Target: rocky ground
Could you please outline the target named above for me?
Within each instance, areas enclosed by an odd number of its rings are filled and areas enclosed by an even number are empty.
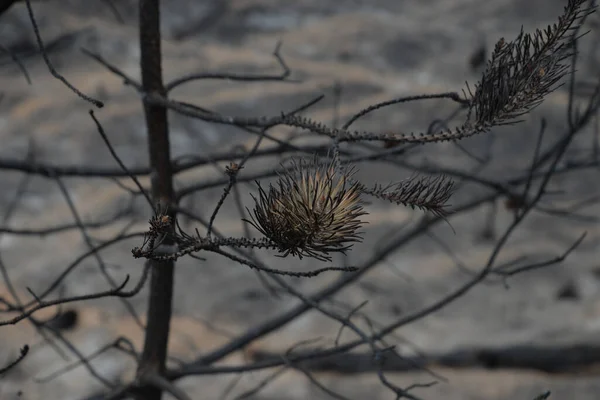
[[[163,2],[164,72],[168,80],[191,72],[214,71],[276,73],[279,69],[271,54],[280,39],[283,44],[281,52],[299,83],[242,83],[209,81],[176,88],[173,97],[225,113],[251,116],[280,114],[323,92],[327,97],[309,116],[328,123],[344,118],[370,104],[403,95],[463,90],[465,80],[473,84],[481,73],[468,65],[471,57],[484,43],[489,49],[499,37],[514,38],[523,24],[527,31],[555,22],[566,0],[426,0],[416,1],[386,0],[231,0],[201,1],[171,0]],[[598,206],[584,209],[588,219],[571,220],[534,214],[514,235],[499,261],[525,254],[550,257],[560,254],[586,230],[585,242],[562,264],[511,278],[506,286],[497,281],[484,283],[443,310],[402,329],[389,341],[405,351],[442,352],[459,347],[570,343],[596,344],[600,325],[600,266],[598,262]],[[56,68],[83,92],[107,102],[105,108],[95,111],[116,149],[132,167],[147,165],[145,133],[139,97],[130,87],[81,52],[81,48],[96,52],[131,76],[139,78],[135,0],[113,1],[117,14],[103,1],[89,2],[70,0],[34,2],[34,11]],[[0,159],[21,159],[33,155],[36,161],[64,165],[115,166],[87,112],[90,107],[51,76],[39,55],[24,3],[0,16],[0,45],[17,51],[32,79],[30,85],[9,57],[0,54]],[[209,350],[251,326],[291,308],[295,299],[271,297],[250,269],[211,255],[205,263],[187,259],[178,264],[171,353],[182,360]],[[381,324],[434,302],[469,277],[434,239],[424,235],[392,255],[358,283],[335,298],[354,307],[368,299],[362,311]],[[529,400],[549,389],[553,398],[598,399],[600,386],[594,372],[557,375],[511,370],[433,368],[438,378],[429,373],[387,374],[398,386],[439,380],[438,385],[417,392],[424,399]],[[38,382],[67,363],[55,347],[47,345],[26,320],[14,326],[0,327],[0,365],[13,359],[24,342],[33,345],[27,360],[0,381],[0,399],[81,399],[98,392],[103,386],[82,367],[47,382]],[[14,284],[26,301],[32,298],[25,288],[40,292],[87,247],[79,231],[38,238],[4,234],[0,239],[0,254]],[[548,142],[566,130],[567,92],[557,91],[518,127],[497,129],[492,136],[469,139],[460,144],[476,155],[491,151],[495,160],[484,175],[499,178],[512,176],[529,165],[541,117],[548,119]],[[120,336],[128,336],[140,350],[143,333],[119,300],[106,299],[74,305],[80,315],[76,328],[64,334],[84,354],[89,354]],[[55,181],[37,176],[31,178],[7,226],[25,228],[50,226],[74,220]],[[212,125],[171,114],[173,156],[203,156],[230,149],[233,143],[250,144],[254,138],[229,127]],[[495,243],[480,239],[488,209],[483,207],[432,229],[462,263],[475,270],[485,263]],[[110,180],[65,178],[77,209],[86,220],[106,218],[125,206],[129,194]],[[422,130],[435,118],[445,117],[456,106],[437,100],[378,111],[357,124],[357,128],[381,131]],[[366,239],[348,255],[352,263],[360,263],[419,212],[380,203],[371,205]],[[255,350],[282,351],[301,340],[319,338],[331,344],[339,325],[313,312],[251,346]],[[323,385],[353,399],[386,399],[392,396],[375,374],[349,375],[323,373],[315,375]],[[330,399],[300,372],[288,371],[256,395],[256,399]],[[182,380],[181,385],[195,399],[232,398],[260,381],[264,373],[245,374],[230,395],[223,395],[234,375]],[[107,289],[95,259],[89,258],[61,285],[63,295],[77,295]],[[130,248],[140,244],[136,238],[102,252],[110,273],[118,280],[128,274],[137,279],[143,263],[131,258]],[[555,181],[552,187],[575,199],[598,195],[597,171],[585,171]],[[465,169],[473,168],[473,160],[451,143],[427,146],[418,157]],[[114,350],[97,359],[94,365],[108,380],[131,378],[134,364]],[[24,177],[17,172],[1,172],[0,210],[8,210]],[[234,201],[227,201],[216,227],[229,236],[244,234]],[[389,166],[364,164],[359,173],[360,179],[387,182],[407,177]],[[222,173],[209,165],[178,176],[177,187],[222,178]],[[186,204],[206,218],[223,190],[216,186]],[[295,287],[309,294],[336,278],[335,273],[308,280],[289,280]],[[140,198],[134,205],[132,232],[145,229],[149,212]],[[94,239],[108,238],[127,227],[129,220],[90,232]],[[458,191],[452,204],[460,204],[482,191],[468,186]],[[285,269],[314,268],[313,261],[285,259]],[[501,207],[498,216],[498,232],[510,223],[512,214]],[[145,310],[146,291],[130,301],[139,314]],[[253,187],[241,184],[243,204],[250,206]],[[265,168],[272,160],[252,164],[241,175]],[[569,284],[577,295],[572,300],[559,295]],[[282,260],[261,252],[262,259],[274,265]],[[54,309],[35,314],[41,319],[53,315]],[[335,85],[341,88],[339,104],[335,107]],[[587,65],[580,65],[584,80],[590,78]],[[283,137],[290,131],[282,128],[272,133]],[[243,355],[235,355],[228,361],[243,362]]]

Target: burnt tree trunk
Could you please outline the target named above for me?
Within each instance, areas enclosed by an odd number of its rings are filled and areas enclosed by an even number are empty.
[[[153,385],[145,384],[149,376],[164,376],[171,317],[174,276],[174,261],[151,261],[151,277],[144,346],[137,373],[141,386],[141,398],[148,400],[161,400],[163,390]],[[147,127],[152,186],[152,195],[155,205],[159,203],[164,207],[173,204],[173,191],[167,111],[163,106],[144,104],[145,119]],[[160,0],[139,0],[139,37],[141,53],[141,70],[143,91],[147,94],[167,95],[163,86],[160,25]],[[167,209],[168,216],[174,217],[173,211]],[[165,245],[172,244],[165,241]]]

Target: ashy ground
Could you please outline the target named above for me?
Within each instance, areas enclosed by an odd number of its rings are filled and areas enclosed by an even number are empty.
[[[201,1],[163,0],[164,72],[167,80],[192,72],[278,73],[272,53],[278,41],[283,43],[281,52],[298,83],[245,83],[206,81],[176,88],[173,97],[232,115],[279,115],[322,93],[326,99],[306,115],[326,123],[345,118],[369,104],[405,95],[462,90],[480,76],[469,66],[470,57],[484,44],[489,50],[499,37],[514,38],[522,26],[528,31],[555,22],[566,0],[300,0],[228,0]],[[404,352],[442,352],[461,347],[521,344],[596,343],[600,328],[599,229],[596,221],[599,207],[588,207],[584,213],[591,219],[562,219],[535,213],[515,234],[500,258],[505,261],[525,254],[548,257],[559,255],[586,230],[588,235],[579,249],[561,264],[510,278],[507,286],[497,280],[483,283],[445,309],[397,331],[389,341]],[[96,52],[134,78],[140,78],[135,0],[113,1],[118,17],[105,2],[71,1],[33,2],[43,39],[52,45],[50,56],[58,71],[80,90],[106,102],[105,108],[95,111],[117,151],[131,166],[147,166],[143,115],[137,93],[80,51],[81,47]],[[32,154],[36,161],[62,165],[116,166],[88,114],[90,106],[53,78],[38,54],[24,3],[0,16],[0,45],[18,50],[32,80],[30,86],[10,58],[0,54],[0,159],[21,160]],[[454,258],[431,236],[424,235],[395,252],[359,282],[335,297],[352,308],[368,300],[362,311],[381,325],[428,305],[470,278],[455,258],[474,271],[486,262],[495,242],[480,239],[488,213],[487,205],[438,225],[431,232],[453,250]],[[252,270],[211,255],[204,263],[189,258],[178,263],[171,345],[172,355],[185,360],[227,342],[228,338],[289,309],[298,301],[290,297],[271,297]],[[529,371],[431,368],[437,375],[427,372],[386,375],[398,385],[438,381],[437,385],[414,392],[425,399],[530,400],[549,389],[553,399],[594,400],[600,398],[600,382],[594,372],[554,376]],[[103,386],[81,367],[47,382],[37,382],[74,360],[43,341],[26,320],[16,325],[0,327],[0,366],[14,358],[24,343],[32,345],[32,352],[16,370],[0,380],[0,399],[81,399],[98,392]],[[541,118],[547,118],[549,143],[567,129],[567,92],[561,89],[517,127],[496,129],[492,135],[465,140],[461,145],[475,155],[491,151],[495,159],[483,175],[499,179],[516,175],[529,166]],[[32,299],[26,288],[40,292],[88,247],[79,231],[38,238],[2,234],[0,255],[23,299]],[[64,334],[84,354],[90,354],[123,334],[141,349],[142,331],[118,299],[106,299],[73,305],[80,315],[76,328]],[[170,114],[173,157],[206,156],[231,149],[233,144],[250,145],[256,138],[230,127],[213,125]],[[54,181],[36,175],[29,182],[8,227],[33,228],[73,222],[72,214]],[[355,127],[380,131],[424,130],[434,118],[445,118],[456,106],[443,99],[383,109],[362,120]],[[107,218],[127,205],[128,193],[109,180],[65,178],[79,213],[86,221]],[[348,254],[352,263],[359,264],[394,234],[401,234],[406,222],[419,216],[420,212],[374,201],[364,242]],[[321,344],[331,344],[340,326],[312,311],[251,346],[253,350],[283,351],[302,340],[321,338]],[[323,385],[352,399],[392,399],[375,374],[348,375],[322,373],[314,375]],[[229,395],[223,395],[236,375],[184,379],[180,384],[195,399],[229,399],[258,383],[265,373],[245,373]],[[256,399],[325,399],[330,397],[299,372],[289,370],[257,394]],[[80,265],[59,289],[67,297],[108,288],[93,256]],[[143,264],[131,257],[131,247],[141,244],[136,238],[101,253],[114,279],[138,278]],[[556,180],[552,187],[571,199],[599,195],[596,169]],[[468,171],[474,160],[453,144],[435,144],[423,149],[420,157]],[[94,361],[98,371],[110,380],[132,378],[134,363],[113,350]],[[385,164],[360,164],[360,179],[385,183],[408,177]],[[243,235],[241,218],[231,198],[215,222],[222,234]],[[0,211],[6,211],[17,193],[23,174],[1,171]],[[219,185],[184,203],[206,219],[223,190]],[[223,179],[223,173],[210,164],[177,177],[177,186]],[[282,259],[258,251],[262,260],[276,266],[300,270],[322,265],[309,260]],[[338,277],[334,272],[312,279],[289,279],[296,288],[310,294]],[[141,199],[135,201],[133,232],[145,229],[149,210]],[[108,238],[125,228],[129,220],[89,232],[95,240]],[[481,193],[481,189],[465,185],[451,202],[457,205]],[[498,233],[509,224],[513,215],[501,206],[497,215]],[[250,208],[255,187],[240,184],[242,202]],[[143,316],[148,295],[145,290],[130,303]],[[271,159],[248,166],[241,176],[278,164]],[[580,296],[566,301],[557,294],[571,284]],[[291,131],[279,127],[271,132],[282,138]],[[242,353],[227,359],[229,363],[244,362]],[[55,309],[35,314],[41,319],[53,316]],[[341,89],[336,106],[336,87]]]

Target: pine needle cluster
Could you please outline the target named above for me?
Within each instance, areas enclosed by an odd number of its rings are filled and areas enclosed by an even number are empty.
[[[360,184],[351,182],[352,170],[342,170],[337,168],[333,159],[326,163],[320,163],[316,157],[310,161],[294,160],[292,168],[280,173],[276,186],[270,185],[269,190],[264,190],[259,183],[259,198],[254,197],[255,207],[248,222],[266,237],[276,244],[282,256],[293,255],[301,257],[306,256],[322,260],[330,260],[329,252],[343,252],[351,247],[351,243],[360,241],[359,229],[364,223],[358,218],[365,214],[360,196]]]

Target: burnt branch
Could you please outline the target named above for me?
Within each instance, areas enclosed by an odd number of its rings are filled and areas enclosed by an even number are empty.
[[[405,372],[422,371],[424,367],[435,368],[471,369],[478,368],[494,370],[531,370],[554,374],[575,373],[584,373],[592,368],[600,362],[600,348],[591,344],[557,345],[546,345],[519,344],[510,346],[490,347],[462,348],[439,354],[429,354],[415,357],[407,356],[387,355],[383,363],[376,362],[371,353],[342,353],[322,358],[312,358],[298,363],[308,370],[316,372],[333,372],[343,374],[357,374],[377,371],[381,369],[387,372]],[[264,362],[280,360],[282,355],[265,352],[253,352],[252,357],[254,362]]]
[[[20,354],[19,355],[16,359],[0,369],[0,376],[1,376],[8,372],[15,367],[21,362],[23,361],[29,352],[29,348],[30,349],[28,345],[24,345],[20,350]]]
[[[293,81],[289,79],[291,71],[281,55],[280,51],[282,44],[280,40],[277,44],[273,53],[273,56],[282,70],[281,74],[272,75],[260,74],[256,75],[214,72],[216,73],[209,73],[205,72],[192,74],[180,77],[166,84],[165,87],[166,91],[169,92],[179,86],[193,81],[204,80],[220,80],[240,82],[261,82],[261,83],[270,81],[277,82],[292,82],[297,83],[297,81]]]
[[[33,11],[31,3],[31,0],[25,0],[29,17],[34,31],[36,40],[45,63],[53,77],[59,80],[79,97],[99,108],[104,106],[103,102],[95,99],[83,93],[70,83],[69,81],[56,71],[47,54]]]
[[[108,297],[114,297],[125,298],[132,297],[140,291],[145,283],[148,275],[148,267],[146,267],[139,281],[133,289],[127,291],[123,290],[129,281],[129,275],[127,275],[123,282],[118,286],[105,291],[84,295],[48,301],[41,300],[36,296],[34,296],[36,305],[26,310],[13,307],[3,299],[0,298],[0,302],[8,306],[8,308],[2,311],[18,311],[20,315],[8,320],[0,321],[0,326],[7,325],[13,325],[26,318],[32,315],[37,311],[49,307],[71,303]]]

